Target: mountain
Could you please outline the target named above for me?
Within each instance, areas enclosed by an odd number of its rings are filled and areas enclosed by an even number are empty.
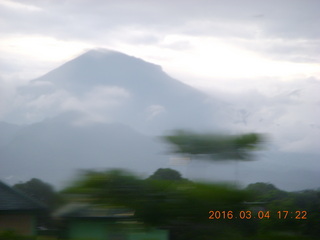
[[[20,179],[27,180],[32,177],[36,177],[59,185],[60,186],[66,181],[71,179],[76,170],[89,169],[124,168],[143,174],[150,174],[166,163],[166,157],[162,155],[164,147],[160,140],[156,138],[145,136],[125,125],[114,123],[107,124],[103,123],[81,126],[72,124],[73,120],[78,117],[75,113],[68,113],[36,123],[22,127],[11,141],[0,149],[0,157],[2,164],[0,171],[0,176],[4,177],[13,176],[15,180]]]
[[[115,123],[98,123],[87,125],[77,125],[74,120],[78,118],[78,114],[69,112],[40,122],[20,127],[12,139],[5,145],[0,148],[0,178],[11,183],[28,180],[35,177],[51,183],[59,187],[63,186],[69,181],[73,180],[74,175],[79,171],[88,169],[101,170],[109,168],[121,168],[136,172],[142,176],[147,177],[159,168],[169,167],[178,170],[185,178],[218,181],[225,181],[232,182],[236,180],[244,186],[250,183],[259,182],[271,182],[282,189],[286,189],[291,191],[319,187],[320,175],[317,167],[319,154],[292,153],[275,151],[265,151],[257,155],[257,161],[236,163],[232,162],[223,163],[219,162],[198,161],[184,162],[182,160],[170,161],[172,156],[167,155],[168,149],[164,143],[158,138],[144,135],[123,124]]]
[[[164,144],[155,137],[168,133],[171,129],[184,128],[191,130],[212,131],[237,133],[258,132],[266,133],[269,138],[264,152],[257,154],[256,161],[239,164],[238,171],[239,181],[244,184],[255,182],[271,182],[280,187],[291,190],[297,190],[310,187],[315,188],[319,186],[319,150],[318,146],[319,134],[319,93],[320,85],[317,79],[300,80],[295,82],[276,82],[273,90],[262,84],[259,90],[245,91],[238,93],[217,92],[214,96],[219,96],[219,100],[215,97],[211,97],[167,75],[160,67],[137,58],[113,51],[99,49],[90,51],[66,63],[20,88],[12,102],[12,111],[2,114],[4,121],[22,123],[18,125],[0,122],[0,176],[2,180],[10,179],[11,183],[28,180],[34,176],[57,185],[71,179],[77,169],[127,168],[146,176],[152,174],[157,168],[170,167],[177,169],[187,178],[196,179],[235,181],[235,162],[223,163],[214,163],[191,161],[188,165],[172,166],[166,154],[168,150]]]
[[[48,100],[53,107],[49,109],[47,107],[40,113],[47,112],[47,116],[42,116],[42,119],[51,115],[53,110],[58,113],[69,110],[89,113],[88,118],[95,116],[95,118],[116,122],[120,122],[146,133],[160,133],[166,130],[178,127],[193,128],[198,125],[204,128],[214,126],[215,119],[208,110],[213,104],[208,102],[209,97],[202,92],[168,76],[160,67],[137,58],[113,51],[100,49],[89,51],[53,70],[43,76],[32,81],[30,85],[21,89],[21,94],[31,94],[36,106],[41,105],[37,100],[42,101]],[[97,109],[97,102],[101,105]]]
[[[162,100],[163,93],[166,93],[169,97],[187,94],[191,94],[200,96],[202,93],[195,89],[186,85],[179,81],[173,79],[163,72],[160,66],[146,62],[142,60],[119,52],[102,49],[89,51],[51,71],[43,76],[32,81],[35,82],[49,82],[58,87],[67,89],[71,93],[82,94],[86,92],[94,86],[109,85],[122,87],[128,89],[137,96],[143,96],[143,99]]]
[[[14,137],[17,132],[21,128],[17,125],[4,122],[0,122],[0,147],[3,146],[4,146],[10,142]]]
[[[20,102],[25,102],[12,115],[17,119],[21,119],[25,124],[14,132],[4,141],[0,151],[0,159],[3,166],[0,170],[0,176],[7,178],[11,176],[26,180],[32,177],[37,177],[61,185],[61,181],[69,180],[76,169],[101,168],[125,168],[148,175],[168,162],[168,156],[163,154],[167,151],[162,142],[151,136],[161,135],[166,131],[177,128],[194,128],[203,129],[214,124],[214,119],[211,115],[212,100],[205,94],[167,75],[160,67],[137,58],[113,51],[99,49],[87,52],[40,77],[31,81],[27,86],[19,88],[19,94]]]

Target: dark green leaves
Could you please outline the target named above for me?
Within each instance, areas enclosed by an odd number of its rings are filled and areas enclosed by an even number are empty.
[[[195,155],[199,157],[203,157],[207,158],[211,160],[251,160],[250,152],[258,148],[264,139],[262,135],[254,133],[245,134],[237,135],[230,135],[204,134],[200,134],[188,131],[180,130],[173,134],[163,137],[166,141],[173,145],[173,152],[182,154]]]

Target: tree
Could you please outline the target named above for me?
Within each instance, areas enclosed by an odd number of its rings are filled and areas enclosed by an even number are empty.
[[[217,161],[236,160],[235,165],[235,184],[238,180],[238,166],[237,162],[240,160],[242,161],[253,160],[252,151],[259,149],[261,145],[264,141],[264,137],[260,134],[254,133],[243,134],[237,135],[221,135],[209,133],[204,134],[196,133],[189,131],[181,130],[177,130],[172,135],[168,135],[163,137],[165,141],[171,144],[172,148],[172,152],[189,156],[195,156],[195,159],[199,159],[203,158],[210,161]]]
[[[258,201],[269,202],[275,200],[280,200],[286,197],[287,197],[288,193],[277,188],[272,184],[269,183],[257,182],[258,183],[250,184],[246,187],[246,190],[251,191],[255,199],[253,200]]]
[[[181,174],[177,171],[169,168],[161,168],[157,170],[150,176],[149,175],[149,179],[160,180],[165,180],[176,181],[187,180],[183,178],[182,178]]]
[[[251,152],[259,148],[264,139],[262,135],[254,133],[235,135],[221,135],[209,133],[210,134],[201,134],[183,130],[179,130],[170,135],[164,137],[165,141],[169,142],[173,147],[173,152],[181,154],[194,155],[198,157],[203,157],[207,159],[216,161],[221,160],[252,160]]]
[[[219,233],[226,234],[222,231],[223,227],[233,225],[232,221],[225,219],[220,219],[214,223],[208,219],[210,210],[221,211],[236,211],[243,208],[242,202],[246,200],[248,196],[247,192],[228,185],[205,183],[197,183],[186,181],[170,181],[156,178],[141,179],[128,172],[120,170],[113,170],[104,172],[90,171],[84,172],[65,192],[85,195],[84,200],[100,206],[131,209],[135,212],[134,216],[138,221],[142,222],[147,226],[168,227],[178,239],[184,239],[192,236],[193,239],[205,239]],[[171,173],[175,172],[174,175],[179,176],[174,170],[166,171]]]
[[[272,184],[268,183],[258,182],[259,183],[249,184],[246,189],[252,194],[254,201],[264,202],[266,207],[270,213],[270,221],[260,221],[260,229],[265,232],[273,232],[277,231],[281,232],[285,231],[301,235],[310,236],[319,239],[320,235],[320,192],[313,190],[307,190],[296,192],[287,192],[279,189]],[[283,214],[288,210],[288,215]],[[279,219],[279,212],[282,213]],[[303,212],[305,214],[299,214]]]

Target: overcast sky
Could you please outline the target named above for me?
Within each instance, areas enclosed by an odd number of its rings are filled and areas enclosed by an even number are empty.
[[[283,123],[290,122],[295,126],[283,125],[288,128],[288,133],[303,131],[299,123],[318,125],[319,99],[317,92],[320,75],[320,13],[320,0],[271,0],[267,1],[247,0],[196,0],[172,1],[122,0],[118,1],[78,0],[0,0],[0,78],[2,82],[0,90],[0,114],[5,115],[15,97],[14,86],[24,80],[29,80],[40,76],[69,60],[92,48],[107,48],[120,51],[160,65],[172,76],[191,85],[213,92],[226,100],[236,102],[239,108],[251,112],[259,112],[265,116],[269,114],[271,119],[277,119]],[[300,93],[287,96],[298,89]],[[301,139],[304,132],[295,137]],[[243,112],[243,122],[247,114]],[[250,123],[250,128],[256,125]],[[257,121],[256,126],[262,125]]]
[[[172,76],[195,86],[209,89],[214,88],[235,89],[252,82],[272,80],[286,81],[320,76],[320,13],[320,1],[316,0],[222,0],[181,0],[172,1],[122,0],[118,1],[80,0],[0,0],[0,78],[6,80],[31,79],[45,73],[72,58],[91,48],[102,47],[120,51],[160,65]]]

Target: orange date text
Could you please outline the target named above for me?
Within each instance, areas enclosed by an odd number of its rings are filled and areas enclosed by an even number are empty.
[[[231,211],[223,211],[219,210],[215,211],[210,209],[209,213],[209,217],[207,217],[211,220],[227,219],[231,220],[232,219],[268,219],[272,218],[277,219],[295,219],[300,220],[307,219],[307,211],[277,211],[273,212],[269,211],[255,211],[245,210],[237,212]]]

